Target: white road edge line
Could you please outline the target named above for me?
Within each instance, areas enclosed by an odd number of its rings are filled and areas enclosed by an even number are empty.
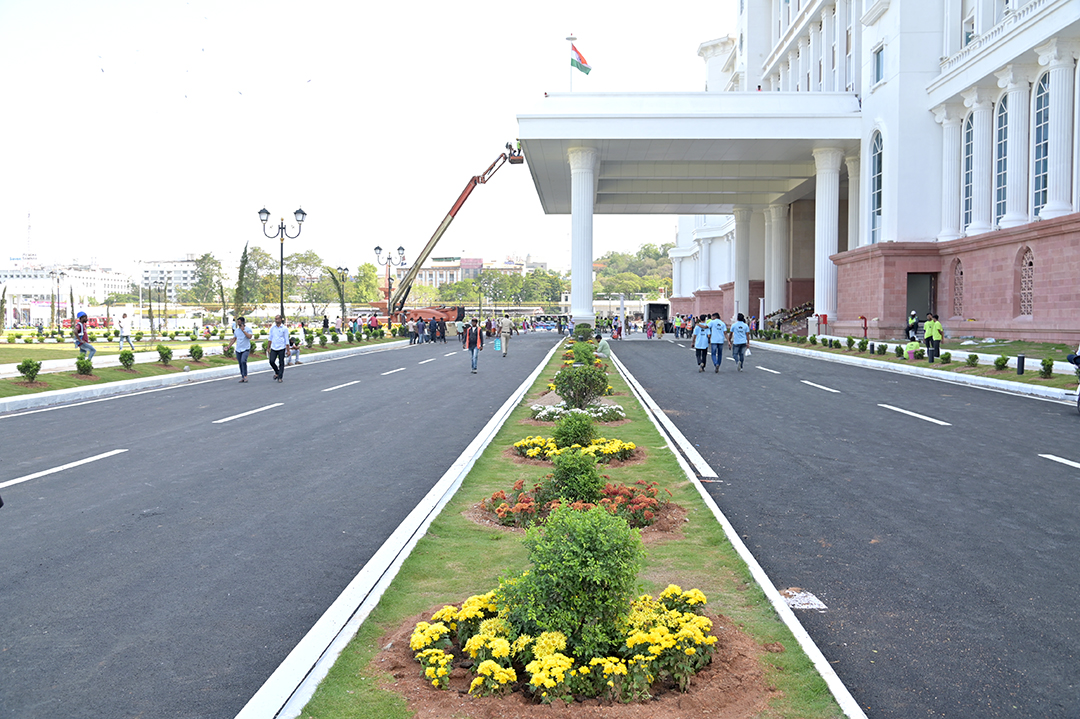
[[[1050,454],[1040,454],[1037,456],[1053,461],[1070,466],[1075,468],[1080,469],[1080,463],[1069,460]],[[0,485],[1,489],[4,485]]]
[[[646,407],[652,410],[667,429],[672,432],[672,437],[678,437],[679,447],[694,466],[700,476],[710,478],[718,478],[717,474],[694,447],[679,433],[675,426],[662,410],[629,373],[613,353],[612,360],[622,375],[626,378],[632,389],[638,390]]]
[[[59,472],[85,464],[129,451],[126,449],[117,449],[111,451],[42,471],[0,483],[0,489],[1,489],[41,477]]]
[[[721,525],[733,547],[744,561],[774,608],[794,636],[826,683],[843,712],[851,719],[867,719],[866,715],[786,602],[724,514],[669,439],[665,438],[669,448],[688,479],[697,489],[704,502]],[[621,363],[616,361],[616,366],[633,391],[646,407],[647,413],[657,429],[661,429],[657,419],[668,419],[663,414],[657,415],[651,408],[656,405],[642,389],[640,394],[637,383]],[[672,424],[671,435],[688,444],[688,440]]]
[[[213,421],[212,423],[216,424],[223,423],[254,414],[274,408],[283,405],[283,403],[276,403],[239,414]]]
[[[781,374],[781,372],[767,368],[763,367],[764,366],[757,365],[756,368],[760,370],[768,372],[774,374]]]
[[[818,384],[805,380],[799,380],[804,384],[832,393],[841,393],[840,391],[835,389],[831,388]]]
[[[401,367],[403,368],[398,368],[390,371],[381,373],[381,376],[384,376],[392,374],[398,372],[403,371],[407,368]]]
[[[952,426],[951,423],[936,419],[910,411],[890,405],[878,403],[878,406],[926,421],[934,423],[941,426]]]
[[[237,715],[235,719],[294,719],[299,716],[321,681],[379,601],[418,541],[426,532],[429,525],[455,493],[475,462],[562,343],[562,337],[514,392],[426,495],[408,515]]]
[[[429,358],[431,359],[424,360],[419,362],[420,365],[435,361],[438,358]]]
[[[346,387],[357,384],[361,380],[356,380],[347,383],[328,388],[321,390],[323,392],[327,392]]]

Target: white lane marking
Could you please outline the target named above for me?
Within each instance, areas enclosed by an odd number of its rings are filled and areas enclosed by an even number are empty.
[[[436,360],[438,358],[433,358],[422,361],[421,361],[417,364],[425,364]]]
[[[826,391],[833,393],[840,393],[839,390],[834,389],[821,385],[805,380],[801,380],[801,382],[810,386]]]
[[[878,406],[910,416],[917,418],[943,426],[951,426],[951,423],[946,422],[923,415],[910,411],[889,405],[879,403]]]
[[[327,392],[342,388],[356,384],[361,381],[357,380],[343,384],[321,390],[323,392]]]
[[[401,367],[403,368],[398,368],[390,371],[381,373],[382,376],[384,376],[392,374],[398,372],[403,371],[407,368]]]
[[[452,351],[443,355],[444,357],[448,357],[453,355],[456,354],[456,351]]]
[[[129,451],[126,449],[117,449],[111,451],[53,468],[10,480],[0,484],[0,489],[62,471],[95,461]]]
[[[782,374],[778,371],[774,370],[758,365],[757,369],[771,373],[776,374]]]
[[[1039,454],[1038,456],[1073,467],[1079,469],[1080,469],[1080,463],[1065,459],[1054,455],[1048,454]],[[5,485],[0,485],[1,487]]]
[[[283,403],[275,403],[263,407],[239,414],[213,421],[212,423],[218,424],[219,423],[224,423],[236,419],[251,415],[283,405]]]
[[[666,340],[670,343],[674,343],[676,342],[672,339],[668,339]],[[682,346],[681,344],[680,346]]]

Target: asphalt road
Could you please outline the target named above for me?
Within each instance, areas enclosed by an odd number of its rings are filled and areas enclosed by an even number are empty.
[[[57,409],[0,416],[0,484],[118,449],[124,452],[4,488],[0,524],[4,536],[0,585],[0,716],[26,718],[233,717],[372,555],[549,350],[557,336],[545,333],[515,338],[505,359],[489,348],[481,354],[478,374],[470,374],[468,356],[456,343],[410,347],[287,368],[284,383],[273,382],[265,361],[254,364],[247,385],[230,379],[169,388]]]
[[[799,610],[799,619],[870,717],[1080,717],[1080,619],[1076,607],[1080,594],[1080,468],[1038,456],[1045,453],[1080,464],[1080,418],[1077,407],[756,349],[740,373],[727,358],[719,374],[698,373],[690,341],[613,343],[618,356],[720,476],[706,486],[778,588],[800,587],[820,598],[828,610]]]

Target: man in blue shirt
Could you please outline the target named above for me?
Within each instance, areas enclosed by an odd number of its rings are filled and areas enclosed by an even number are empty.
[[[275,319],[275,324],[270,327],[269,334],[270,345],[268,355],[269,362],[275,374],[275,378],[279,383],[283,381],[283,375],[285,364],[285,354],[288,341],[288,329],[283,323],[283,319],[279,314]]]
[[[737,314],[737,321],[731,326],[730,333],[730,340],[732,347],[733,357],[737,363],[737,369],[742,372],[745,355],[749,347],[749,326],[747,325],[743,313]]]
[[[706,323],[706,315],[701,315],[698,319],[694,327],[692,334],[694,341],[694,345],[699,372],[704,372],[707,359],[710,341],[709,336],[709,329]]]
[[[247,361],[251,346],[252,333],[246,328],[245,317],[237,317],[233,325],[233,338],[230,342],[230,346],[235,346],[235,353],[241,375],[240,383],[247,383]]]
[[[714,365],[714,373],[718,373],[721,364],[723,359],[723,349],[727,339],[726,335],[727,331],[727,325],[721,320],[718,312],[714,312],[708,323],[710,348],[711,348],[711,358]]]

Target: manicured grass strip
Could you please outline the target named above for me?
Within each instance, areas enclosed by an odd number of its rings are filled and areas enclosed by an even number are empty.
[[[379,603],[351,641],[301,714],[316,719],[404,719],[411,716],[400,696],[379,688],[379,683],[393,683],[383,668],[371,665],[384,635],[409,617],[496,588],[500,576],[518,575],[528,567],[520,534],[476,524],[462,515],[495,491],[508,489],[518,478],[532,483],[548,472],[545,467],[518,464],[503,454],[508,447],[525,435],[550,434],[550,428],[526,424],[531,403],[540,396],[562,362],[558,351],[464,480],[460,489],[430,526]],[[727,616],[760,645],[778,641],[786,651],[761,655],[766,683],[780,690],[762,717],[790,719],[834,718],[842,715],[826,685],[756,583],[712,515],[620,375],[612,367],[608,378],[630,421],[614,427],[599,426],[600,435],[632,441],[646,449],[646,460],[640,464],[600,469],[615,482],[655,481],[672,493],[672,500],[688,510],[681,538],[647,545],[647,564],[639,577],[640,591],[658,594],[669,582],[702,589],[709,598],[709,609]],[[420,671],[419,664],[406,670]]]

